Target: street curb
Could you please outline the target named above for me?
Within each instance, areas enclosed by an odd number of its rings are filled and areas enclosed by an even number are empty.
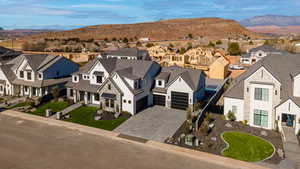
[[[13,117],[20,118],[27,120],[38,122],[54,126],[63,127],[73,130],[75,130],[86,133],[104,137],[108,137],[108,138],[132,144],[135,144],[143,146],[147,146],[147,147],[180,155],[188,156],[188,157],[215,164],[219,165],[220,167],[224,166],[229,167],[235,169],[267,169],[267,168],[254,164],[245,162],[224,157],[199,151],[184,148],[177,146],[171,145],[150,140],[145,143],[135,141],[119,137],[120,133],[108,131],[96,128],[81,125],[73,123],[47,118],[29,114],[15,111],[11,110],[5,111],[0,113],[0,114]]]

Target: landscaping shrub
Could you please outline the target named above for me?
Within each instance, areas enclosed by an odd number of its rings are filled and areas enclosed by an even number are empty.
[[[236,119],[236,118],[235,114],[231,111],[229,111],[227,115],[227,118],[231,121],[235,121]]]
[[[226,119],[225,115],[221,115],[220,119],[221,117],[221,120],[226,120]]]
[[[210,113],[206,113],[205,121],[207,121],[209,123],[213,122],[214,120],[211,114]]]
[[[300,136],[300,130],[298,130],[297,136]]]

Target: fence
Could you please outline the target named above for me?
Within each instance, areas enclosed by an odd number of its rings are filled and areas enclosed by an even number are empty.
[[[217,87],[216,92],[209,100],[205,106],[198,114],[197,119],[195,123],[195,127],[197,131],[198,130],[205,117],[205,113],[209,110],[210,106],[216,104],[216,103],[220,98],[224,92],[225,88],[224,90],[225,83],[226,85],[227,83],[230,79],[231,78],[226,78],[223,83],[219,86]]]

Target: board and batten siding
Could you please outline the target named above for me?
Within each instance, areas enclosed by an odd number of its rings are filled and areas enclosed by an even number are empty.
[[[247,120],[253,127],[254,108],[258,108],[263,110],[267,110],[269,114],[268,120],[271,124],[268,124],[268,129],[276,128],[275,127],[275,106],[277,106],[280,102],[280,91],[281,83],[266,69],[262,66],[246,79],[244,81],[244,120]],[[269,90],[269,102],[266,104],[257,104],[254,99],[254,93],[255,87],[268,88]],[[259,106],[261,107],[256,107]]]

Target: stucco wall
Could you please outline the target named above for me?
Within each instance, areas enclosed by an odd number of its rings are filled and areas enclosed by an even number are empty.
[[[245,120],[244,117],[244,100],[240,99],[224,97],[224,114],[227,118],[227,114],[231,111],[232,111],[232,107],[235,106],[237,107],[237,113],[235,114],[237,121],[241,121]]]

